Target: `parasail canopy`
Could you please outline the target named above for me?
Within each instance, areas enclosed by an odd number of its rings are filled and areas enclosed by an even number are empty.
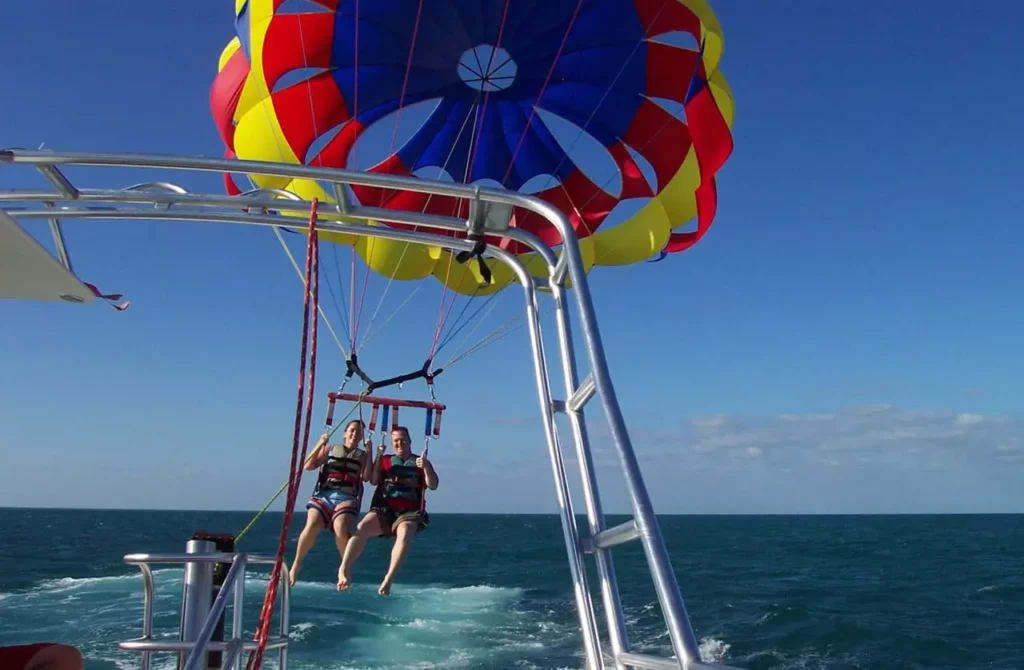
[[[710,228],[717,205],[715,175],[732,151],[733,98],[718,68],[724,44],[720,24],[704,0],[236,0],[236,36],[223,51],[211,93],[211,109],[229,157],[355,169],[362,139],[383,123],[395,129],[381,134],[385,157],[367,169],[373,172],[447,179],[530,193],[561,209],[577,233],[587,270],[596,265],[623,265],[660,258],[692,247]],[[450,251],[400,242],[332,234],[323,237],[353,246],[372,270],[391,279],[408,280],[434,275],[454,292],[477,295],[500,289],[514,279],[502,264],[491,265],[495,281],[482,291],[476,263],[453,264]],[[354,186],[351,193],[362,205],[465,217],[454,198]],[[320,184],[309,180],[260,177],[255,186],[285,189],[306,198],[334,199]],[[516,208],[508,225],[531,231],[553,246],[559,244],[557,233],[538,215]],[[616,177],[597,181],[588,163],[601,159],[615,164]],[[533,272],[544,274],[543,264],[512,241],[500,244],[521,256]],[[399,143],[398,123],[403,114],[423,121]],[[246,190],[226,176],[229,191]]]

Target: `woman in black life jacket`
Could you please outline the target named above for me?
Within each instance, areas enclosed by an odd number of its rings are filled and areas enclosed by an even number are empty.
[[[382,455],[387,445],[379,446],[369,481],[376,487],[370,510],[363,518],[345,551],[339,572],[338,591],[345,591],[350,586],[352,566],[363,550],[366,541],[370,536],[395,537],[389,568],[378,590],[380,595],[388,596],[392,582],[410,547],[414,536],[429,526],[429,516],[426,512],[423,497],[425,489],[436,490],[438,486],[438,476],[429,460],[412,452],[410,435],[405,427],[399,426],[392,431],[391,440],[396,454],[389,456]]]
[[[349,422],[346,426],[342,445],[328,445],[329,433],[324,433],[304,467],[308,471],[319,469],[318,480],[307,506],[307,522],[298,540],[295,558],[290,570],[290,584],[295,584],[305,556],[315,542],[321,530],[332,528],[339,554],[342,558],[354,527],[354,522],[360,510],[364,482],[370,479],[373,465],[369,453],[372,443],[367,438],[366,449],[360,448],[364,433],[364,424],[358,419]]]

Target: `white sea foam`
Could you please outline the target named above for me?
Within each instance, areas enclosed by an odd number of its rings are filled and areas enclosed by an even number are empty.
[[[702,658],[706,663],[721,663],[726,657],[730,648],[730,644],[712,636],[708,636],[701,639],[699,646],[699,650]]]
[[[548,606],[538,609],[526,599],[525,590],[484,584],[467,586],[395,584],[389,598],[377,596],[375,583],[356,583],[348,593],[338,594],[333,583],[299,582],[292,592],[291,633],[296,643],[289,654],[289,665],[302,670],[348,668],[468,668],[473,667],[548,668],[574,658],[577,640],[573,616],[567,619]],[[30,589],[1,594],[5,616],[0,624],[0,643],[13,643],[33,639],[53,639],[78,645],[85,653],[88,667],[104,670],[139,668],[139,655],[117,650],[117,642],[141,634],[142,580],[138,571],[100,577],[67,577],[42,581]],[[183,572],[180,568],[155,570],[155,636],[168,637],[177,633]],[[246,634],[252,634],[268,580],[263,574],[246,579]],[[174,656],[163,654],[153,657],[153,669],[175,668]],[[276,655],[268,653],[265,667],[274,668]],[[544,661],[554,653],[561,662]]]

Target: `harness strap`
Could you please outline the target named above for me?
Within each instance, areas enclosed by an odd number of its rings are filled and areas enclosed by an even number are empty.
[[[492,282],[492,274],[484,259],[483,255],[486,249],[487,245],[481,234],[471,232],[467,236],[468,240],[474,242],[473,250],[464,251],[460,251],[455,258],[458,263],[464,264],[473,258],[477,258],[479,265],[479,271],[484,285],[490,285]]]

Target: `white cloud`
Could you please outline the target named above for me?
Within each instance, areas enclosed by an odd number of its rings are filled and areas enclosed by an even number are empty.
[[[966,426],[981,423],[984,419],[981,415],[964,413],[966,414],[961,414],[956,417],[956,421],[957,425]]]
[[[872,405],[818,413],[793,413],[762,416],[715,414],[710,416],[629,418],[628,425],[649,491],[659,512],[770,512],[1015,511],[1024,509],[1019,481],[1024,473],[1024,418],[949,410]],[[283,481],[288,465],[290,434],[279,440],[271,435],[255,447],[236,435],[214,435],[218,449],[182,452],[177,471],[159,465],[150,455],[174,450],[185,438],[162,430],[138,443],[138,435],[115,435],[118,450],[101,459],[91,450],[71,450],[64,455],[81,475],[61,483],[67,495],[84,506],[148,508],[259,509]],[[556,507],[547,447],[540,424],[518,429],[510,421],[480,433],[453,431],[429,452],[441,476],[441,489],[430,494],[430,508],[439,511],[555,511]],[[598,412],[589,415],[588,428],[604,506],[609,513],[628,510],[621,463],[603,419]],[[43,480],[31,477],[34,451],[11,451],[9,468],[0,473],[0,504],[27,504]],[[563,455],[577,513],[583,511],[580,482],[568,421],[560,416]],[[226,489],[219,485],[226,471],[239,471],[238,453],[259,453],[259,458],[243,459],[240,484]],[[312,487],[312,474],[307,472],[299,496],[300,508]],[[140,484],[156,477],[166,484],[156,492]],[[116,487],[96,487],[96,480],[116,481]],[[284,505],[281,495],[273,509]],[[44,450],[58,445],[43,443]]]
[[[671,421],[660,422],[656,428],[634,423],[629,427],[634,449],[642,463],[655,464],[671,461],[674,469],[724,471],[737,467],[763,467],[782,474],[794,467],[828,467],[880,465],[903,470],[951,468],[967,464],[973,469],[986,466],[1024,464],[1024,417],[988,415],[923,408],[904,408],[881,404],[847,407],[828,413],[786,413],[768,416],[730,415],[691,416],[672,426]],[[620,467],[605,423],[592,419],[589,432],[595,465],[601,469]],[[570,434],[566,426],[562,431],[566,461],[575,462]]]
[[[853,463],[888,463],[896,465],[934,467],[967,459],[976,464],[1018,461],[1014,457],[1024,450],[1024,419],[1019,417],[960,413],[939,409],[898,408],[888,404],[846,408],[823,414],[781,414],[773,416],[720,415],[688,418],[680,428],[674,449],[682,449],[694,455],[745,457],[763,457],[778,463],[803,461],[835,466]]]
[[[1024,510],[1019,481],[1024,472],[1024,417],[994,415],[939,409],[876,405],[842,408],[828,413],[696,416],[660,423],[654,431],[634,424],[631,433],[649,491],[660,511],[695,513],[794,513],[1001,512]],[[621,480],[612,467],[603,467],[602,478],[613,484]],[[607,496],[609,507],[623,504],[621,494]]]

